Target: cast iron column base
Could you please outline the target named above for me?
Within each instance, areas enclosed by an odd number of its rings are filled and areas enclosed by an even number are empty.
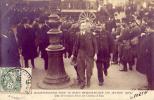
[[[47,48],[48,56],[48,68],[45,78],[39,83],[38,84],[39,88],[44,89],[61,89],[69,87],[72,83],[70,80],[69,76],[66,74],[64,66],[63,57],[63,52],[65,48],[63,47],[64,48],[54,50]],[[41,76],[41,73],[40,74]]]

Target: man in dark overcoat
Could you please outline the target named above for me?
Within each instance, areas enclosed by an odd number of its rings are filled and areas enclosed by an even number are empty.
[[[148,89],[153,90],[154,90],[154,43],[153,45],[154,41],[154,21],[150,21],[152,22],[149,22],[146,30],[147,30],[145,34],[146,35],[141,35],[140,43],[139,48],[140,46],[139,51],[137,62],[137,68],[136,66],[137,71],[139,71],[141,73],[145,74],[147,77],[148,85]]]
[[[22,20],[22,24],[19,25],[18,28],[17,34],[19,42],[19,45],[21,49],[22,55],[24,57],[25,67],[29,67],[28,61],[30,58],[32,66],[34,68],[35,68],[34,59],[35,58],[37,57],[37,50],[35,42],[35,33],[33,29],[29,23],[27,18],[25,18]]]
[[[41,52],[41,58],[43,58],[44,62],[44,69],[47,70],[48,68],[48,55],[46,49],[49,45],[49,38],[47,34],[47,33],[49,30],[50,29],[49,26],[46,25],[44,20],[42,19],[39,20],[39,25],[37,31],[36,32],[38,40],[39,51]]]
[[[151,24],[149,26],[148,33],[149,33],[148,37],[149,39],[147,44],[149,45],[147,50],[149,50],[146,52],[149,52],[149,56],[148,57],[150,65],[151,66],[147,66],[147,73],[146,74],[147,76],[149,89],[154,90],[154,21],[148,24]]]
[[[96,37],[98,49],[97,58],[96,62],[98,74],[99,85],[102,86],[104,81],[103,75],[103,71],[106,76],[107,76],[108,72],[109,71],[107,71],[110,65],[110,55],[113,49],[114,40],[113,39],[112,35],[108,33],[109,32],[105,30],[105,27],[101,26],[97,26],[96,33]]]
[[[61,29],[63,33],[62,39],[63,37],[62,41],[63,39],[63,43],[62,44],[64,45],[65,49],[65,57],[68,58],[66,57],[70,58],[72,53],[72,51],[70,47],[71,45],[69,44],[71,44],[69,40],[70,40],[70,30],[68,29],[70,29],[72,24],[69,22],[63,22],[62,27],[61,25]]]
[[[21,67],[20,61],[19,50],[19,49],[16,36],[17,30],[17,26],[16,24],[12,24],[7,34],[1,34],[1,64],[0,66],[3,67]]]
[[[77,53],[78,52],[74,53],[76,55],[71,54],[73,53],[73,48],[77,39],[78,34],[77,36],[78,32],[79,34],[79,27],[78,23],[73,23],[75,24],[72,24],[71,28],[69,30],[69,46],[68,44],[70,51],[69,56],[74,57],[72,58],[71,59],[71,64],[74,66],[77,76],[78,83],[80,84],[79,75],[77,68],[76,62],[77,58]]]

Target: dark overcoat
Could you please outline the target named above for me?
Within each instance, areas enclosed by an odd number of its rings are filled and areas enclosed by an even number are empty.
[[[19,54],[18,49],[17,41],[16,41],[14,33],[12,31],[8,31],[10,32],[6,35],[8,36],[2,35],[1,36],[1,64],[0,66],[5,67],[18,67],[22,66],[20,64],[20,58]]]
[[[106,30],[100,32],[96,32],[96,37],[98,49],[97,59],[103,61],[101,60],[105,61],[109,61],[110,57],[110,54],[113,50],[114,41],[112,35],[107,32],[109,31],[104,31]]]
[[[24,27],[22,24],[19,28],[18,26],[18,38],[20,46],[22,50],[22,54],[25,60],[26,59],[32,59],[36,57],[37,57],[38,53],[37,55],[37,50],[35,42],[35,33],[33,29],[34,28],[28,27]]]
[[[146,35],[141,37],[140,37],[138,46],[138,50],[136,51],[138,51],[137,55],[137,59],[136,70],[141,73],[143,74],[147,74],[146,73],[147,66],[150,66],[150,61],[149,63],[150,59],[149,57],[150,57],[149,53],[150,54],[148,50],[148,36]]]
[[[43,27],[38,28],[37,33],[38,41],[39,49],[41,53],[41,57],[43,58],[47,58],[48,57],[46,49],[48,47],[49,43],[49,38],[47,34],[48,30],[49,32],[49,27],[46,25],[41,26]]]

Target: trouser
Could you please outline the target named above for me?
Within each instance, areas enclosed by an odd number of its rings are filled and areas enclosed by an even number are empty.
[[[127,64],[128,64],[130,69],[132,69],[132,67],[134,64],[135,62],[133,58],[131,61],[123,61],[121,62],[123,66],[123,69],[126,70],[127,70]]]
[[[136,46],[132,46],[131,51],[132,54],[134,58],[137,58],[137,50],[138,46],[134,45]]]
[[[28,59],[24,59],[26,69],[28,66],[29,68]],[[31,60],[32,67],[35,68],[34,59],[34,58],[29,59]]]
[[[105,72],[107,72],[107,70],[109,67],[109,61],[101,61],[97,60],[96,63],[97,68],[98,80],[100,82],[104,82],[103,74],[103,70]]]
[[[129,68],[132,69],[132,67],[135,63],[135,57],[133,55],[132,50],[134,50],[130,48],[128,49],[122,49],[122,51],[120,52],[122,52],[120,57],[120,61],[123,66],[123,69],[126,70],[127,70],[127,64],[129,64]]]
[[[148,83],[148,87],[150,90],[154,90],[154,74],[152,68],[151,67],[153,66],[147,66],[146,73],[146,75]]]
[[[113,56],[113,62],[118,63],[118,51],[114,51]]]
[[[113,52],[113,62],[118,63],[118,44],[116,44]]]
[[[48,57],[43,58],[44,60],[44,69],[47,70],[48,68]]]
[[[80,82],[79,74],[77,68],[77,66],[74,66],[76,73],[78,82],[79,81]]]
[[[94,64],[94,59],[92,57],[88,57],[87,55],[83,53],[81,55],[79,52],[77,59],[77,71],[79,75],[79,79],[80,83],[81,84],[85,85],[87,83],[88,86],[90,84],[90,80],[92,75],[92,72]]]

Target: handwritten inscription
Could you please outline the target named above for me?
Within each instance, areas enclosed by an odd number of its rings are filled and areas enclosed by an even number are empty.
[[[134,94],[134,95],[130,97],[130,99],[134,99],[145,95],[148,93],[148,90],[144,90],[146,91],[139,91],[139,92]]]

